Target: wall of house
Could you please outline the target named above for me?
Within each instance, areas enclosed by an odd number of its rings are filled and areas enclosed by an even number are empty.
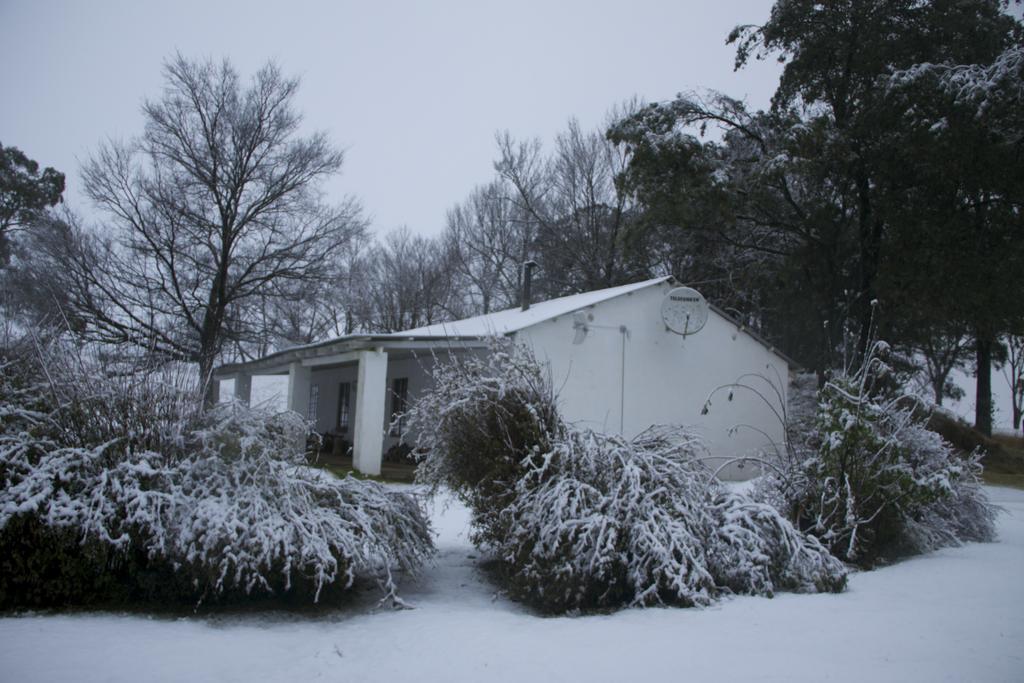
[[[337,431],[339,387],[342,382],[351,383],[350,394],[350,428],[345,437],[352,442],[357,406],[356,395],[357,363],[351,363],[347,365],[323,368],[314,368],[311,374],[311,386],[317,386],[317,403],[316,430],[320,433]],[[408,378],[408,401],[412,401],[432,384],[430,374],[434,363],[438,362],[428,350],[413,357],[398,359],[389,354],[387,373],[387,404],[385,408],[385,421],[381,428],[386,431],[383,448],[385,452],[402,440],[397,434],[393,435],[388,429],[393,409],[392,387],[395,379]]]
[[[348,365],[338,367],[314,368],[311,373],[310,385],[317,388],[316,425],[316,432],[335,432],[337,425],[337,418],[339,391],[340,384],[346,382],[351,384],[350,399],[350,413],[348,438],[351,442],[355,416],[357,364],[353,363]]]
[[[517,339],[532,346],[539,360],[546,362],[565,417],[581,426],[632,437],[654,424],[688,425],[704,438],[709,450],[709,464],[715,468],[737,456],[752,455],[782,443],[783,426],[770,407],[748,390],[736,389],[730,402],[727,389],[714,393],[707,415],[701,414],[705,401],[718,387],[738,381],[746,372],[761,376],[745,379],[772,400],[773,407],[779,408],[773,388],[762,377],[768,378],[785,395],[788,373],[788,364],[730,321],[712,311],[705,327],[698,333],[684,338],[666,330],[660,314],[662,299],[672,286],[664,283],[585,308],[590,329],[581,344],[574,344],[574,320],[571,314],[537,324],[516,334]],[[748,464],[741,468],[732,464],[721,471],[725,478],[744,479],[757,473],[755,466]]]

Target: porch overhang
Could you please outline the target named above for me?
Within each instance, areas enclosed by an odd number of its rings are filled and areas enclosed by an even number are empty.
[[[308,417],[314,401],[310,395],[315,384],[313,372],[343,366],[355,366],[357,373],[354,419],[353,461],[356,469],[366,474],[377,475],[381,470],[385,429],[385,412],[387,392],[387,371],[389,360],[397,360],[422,354],[445,354],[455,351],[486,348],[490,344],[491,337],[426,336],[418,335],[359,335],[287,349],[249,362],[224,364],[214,370],[215,380],[234,379],[234,398],[247,404],[251,401],[252,377],[262,375],[288,375],[287,408]]]
[[[285,349],[251,361],[223,364],[214,370],[215,379],[229,379],[242,375],[289,375],[293,362],[305,367],[319,367],[357,362],[360,352],[376,349],[392,353],[406,351],[413,353],[418,351],[429,352],[482,348],[487,347],[490,337],[366,335],[349,337]]]

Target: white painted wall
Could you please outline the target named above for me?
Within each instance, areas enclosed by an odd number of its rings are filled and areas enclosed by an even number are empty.
[[[296,412],[303,416],[308,418],[311,408],[311,396],[310,391],[312,383],[311,378],[311,369],[302,365],[300,361],[294,361],[289,364],[287,398],[287,406],[288,410]]]
[[[287,409],[288,375],[254,375],[251,379],[251,386],[250,399],[251,405],[263,407],[273,411],[283,411]],[[235,379],[221,379],[220,384],[219,400],[223,402],[234,400]]]
[[[288,379],[287,375],[255,375],[252,379],[252,389],[251,400],[253,406],[262,406],[270,410],[287,410],[287,397]]]
[[[383,419],[381,425],[383,431],[390,423],[392,406],[391,399],[391,389],[395,379],[403,377],[409,379],[408,396],[410,403],[432,384],[430,374],[436,359],[429,351],[419,353],[415,357],[396,359],[390,353],[386,376],[386,390]],[[344,366],[312,369],[311,382],[319,385],[319,397],[316,426],[316,431],[323,432],[334,430],[336,425],[339,388],[341,382],[350,382],[355,383],[357,379],[357,367],[355,363]],[[350,397],[350,425],[355,425],[356,402],[355,385],[353,383],[353,392]],[[383,447],[384,452],[401,441],[399,437],[385,433]],[[347,436],[349,441],[353,440],[352,426]],[[448,352],[443,350],[438,357],[443,358]]]
[[[744,373],[766,374],[785,390],[789,372],[786,362],[728,320],[712,312],[703,331],[685,338],[667,331],[660,315],[661,300],[672,285],[662,284],[606,301],[585,310],[594,317],[584,343],[574,346],[573,316],[568,314],[518,332],[517,340],[530,344],[539,360],[547,362],[564,416],[579,425],[607,432],[632,437],[654,424],[675,424],[691,426],[706,440],[714,467],[730,458],[771,448],[771,440],[782,443],[783,429],[769,407],[749,392],[737,389],[731,402],[727,400],[727,389],[714,396],[708,415],[700,415],[706,398],[716,387],[736,381]],[[736,479],[753,475],[750,465],[742,470],[730,466],[722,475]],[[729,429],[738,424],[750,424],[768,433],[769,438],[743,427],[730,436]],[[771,392],[764,380],[753,380],[758,388]],[[628,330],[623,357],[623,324]]]
[[[787,362],[713,311],[703,331],[685,338],[667,331],[660,317],[662,298],[673,286],[662,283],[585,308],[590,329],[582,344],[574,345],[573,315],[569,314],[537,324],[516,334],[516,341],[531,344],[538,359],[547,363],[564,417],[580,426],[632,437],[655,423],[690,426],[706,440],[714,468],[733,457],[755,454],[782,442],[782,425],[770,408],[750,392],[736,389],[733,401],[727,400],[728,389],[714,396],[708,415],[700,415],[706,398],[717,387],[735,382],[746,373],[768,376],[785,393],[788,376]],[[323,432],[335,429],[339,383],[357,381],[357,364],[312,369],[307,382],[318,385],[317,430]],[[395,378],[408,377],[410,402],[431,385],[430,373],[436,358],[424,351],[416,357],[399,359],[389,354],[381,431],[385,430],[391,415],[390,389]],[[253,377],[253,401],[287,381],[287,377]],[[726,478],[745,478],[756,473],[750,465],[742,470],[732,467],[721,472]],[[773,391],[765,381],[756,378],[747,380],[767,395],[778,409]],[[351,442],[357,418],[356,392],[352,391],[349,438]],[[745,427],[730,435],[732,427],[746,423],[766,432],[766,436]],[[383,451],[398,443],[399,438],[384,434]],[[620,325],[629,330],[624,345]],[[415,435],[407,435],[406,442],[415,442]]]
[[[356,410],[354,414],[355,423],[353,449],[353,465],[356,470],[372,475],[379,475],[381,470],[383,447],[383,430],[381,426],[385,421],[387,386],[385,380],[388,364],[388,355],[379,349],[358,351],[358,376],[355,397]]]
[[[356,386],[358,367],[355,362],[345,366],[325,368],[313,368],[311,375],[311,383],[318,385],[318,398],[316,430],[321,433],[334,430],[336,426],[337,416],[339,387],[341,383],[346,382],[351,383],[349,431],[346,438],[351,442],[353,438],[354,422],[356,403]]]

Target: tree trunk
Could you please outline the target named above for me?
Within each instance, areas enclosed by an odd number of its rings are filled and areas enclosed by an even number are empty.
[[[1022,429],[1022,415],[1024,415],[1024,374],[1018,374],[1011,388],[1012,416],[1012,420],[1013,430]]]
[[[205,314],[199,338],[199,344],[200,348],[198,361],[203,397],[203,408],[212,408],[219,398],[218,381],[213,375],[214,366],[220,353],[221,347],[222,322],[224,318],[224,312],[222,307],[215,308],[212,304]]]
[[[1024,375],[1017,377],[1011,389],[1012,417],[1012,426],[1014,431],[1022,428],[1022,415],[1024,415]]]
[[[937,356],[938,360],[926,359],[928,371],[935,396],[935,404],[939,406],[943,406],[944,392],[949,376],[956,364],[956,354],[944,354],[946,355]],[[953,360],[946,360],[952,356]]]
[[[863,358],[871,341],[875,319],[874,303],[876,296],[875,288],[879,265],[883,224],[875,215],[872,203],[869,179],[865,171],[857,171],[857,178],[859,209],[859,236],[860,304],[858,349],[859,355]]]
[[[992,405],[991,382],[991,371],[993,342],[986,335],[978,333],[976,344],[976,406],[975,429],[989,437],[992,433]]]
[[[199,374],[203,389],[203,408],[210,408],[214,406],[219,399],[219,390],[218,381],[213,375],[213,367],[214,363],[213,356],[203,355],[199,362]]]

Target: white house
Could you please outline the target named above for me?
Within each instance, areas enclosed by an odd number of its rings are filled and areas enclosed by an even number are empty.
[[[537,358],[547,364],[564,418],[583,426],[631,437],[654,424],[680,424],[692,427],[706,439],[714,466],[781,444],[783,434],[774,387],[785,395],[791,362],[745,327],[715,307],[679,293],[678,284],[669,276],[566,297],[466,319],[384,335],[351,335],[316,344],[290,348],[250,362],[218,367],[217,379],[234,379],[235,398],[249,402],[253,375],[288,375],[287,406],[314,420],[317,431],[336,433],[352,442],[354,466],[367,474],[379,474],[384,451],[399,442],[399,430],[389,428],[392,416],[429,385],[431,365],[455,354],[485,353],[492,338],[500,335],[531,346]],[[713,391],[743,378],[769,401],[748,390]],[[731,464],[722,473],[739,479],[749,471]],[[710,395],[710,410],[703,410]]]

